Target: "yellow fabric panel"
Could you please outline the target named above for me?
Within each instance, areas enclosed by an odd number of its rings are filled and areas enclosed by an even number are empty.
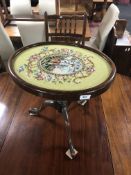
[[[46,46],[42,45],[44,46],[39,46],[31,48],[28,49],[17,55],[13,60],[14,70],[17,75],[18,76],[26,82],[33,85],[43,88],[53,90],[69,91],[73,91],[82,90],[94,87],[102,83],[107,80],[111,73],[112,69],[109,63],[103,57],[98,54],[88,50],[81,48],[72,46],[58,45],[50,45]],[[39,63],[37,59],[38,55],[40,56],[39,60],[46,59],[51,55],[52,57],[54,53],[54,59],[57,53],[59,58],[60,55],[60,58],[68,56],[68,63],[63,59],[63,63],[62,61],[60,66],[59,64],[53,63],[53,68],[56,67],[53,70],[55,73],[51,72],[52,68],[52,66],[50,62],[46,65],[44,62],[44,68],[40,70],[40,66]],[[76,66],[75,72],[70,74],[70,71],[68,74],[68,70],[71,71],[73,70],[69,69],[73,67],[71,66],[74,65]],[[50,67],[51,70],[47,71],[45,70],[45,66]],[[59,72],[62,67],[63,65],[63,73]],[[93,68],[90,72],[90,66],[93,66]],[[84,66],[81,68],[77,67],[80,65]],[[31,61],[30,57],[33,57],[33,61]],[[69,65],[71,67],[68,67],[68,64],[72,64],[73,65]],[[89,70],[87,72],[87,70],[89,66]],[[58,73],[55,72],[57,72],[58,69]]]

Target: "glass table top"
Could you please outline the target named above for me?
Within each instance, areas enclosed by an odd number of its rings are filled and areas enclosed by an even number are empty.
[[[46,89],[60,91],[76,91],[83,90],[95,87],[103,83],[108,79],[112,72],[112,67],[109,61],[103,55],[88,49],[73,46],[65,45],[60,45],[50,44],[48,45],[39,45],[34,47],[30,47],[25,49],[14,56],[12,60],[12,68],[17,77],[18,77],[27,83],[41,88]]]

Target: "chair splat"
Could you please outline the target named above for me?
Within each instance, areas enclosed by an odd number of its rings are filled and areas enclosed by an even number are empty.
[[[86,23],[87,17],[86,19],[86,14],[80,15],[71,15],[73,16],[65,15],[48,15],[46,11],[45,13],[45,17],[46,33],[46,41],[53,41],[65,42],[72,43],[80,45],[84,45],[85,39],[86,27]]]

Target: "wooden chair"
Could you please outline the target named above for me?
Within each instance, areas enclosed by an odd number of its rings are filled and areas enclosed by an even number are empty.
[[[58,15],[48,15],[46,11],[45,14],[45,25],[46,37],[46,41],[50,41],[55,42],[53,41],[66,42],[71,43],[79,45],[84,45],[85,41],[86,26],[86,22],[87,18],[86,19],[86,14],[82,15],[62,15],[64,16]]]

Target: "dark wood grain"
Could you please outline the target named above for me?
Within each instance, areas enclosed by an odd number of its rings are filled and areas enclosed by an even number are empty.
[[[10,81],[10,82],[6,88],[8,89],[10,86],[10,94],[15,95],[11,98],[7,98],[10,96],[5,93],[5,81],[9,79],[5,75],[5,80],[0,81],[0,90],[2,95],[3,93],[3,98],[1,98],[1,103],[3,103],[5,98],[7,99],[7,103],[8,109],[12,111],[14,109],[10,101],[13,97],[16,98],[17,96],[17,100],[15,111],[12,115],[13,120],[8,128],[8,132],[1,150],[0,155],[0,174],[5,175],[9,174],[16,175],[38,175],[45,174],[56,175],[60,174],[67,175],[75,174],[88,175],[113,175],[113,169],[112,162],[108,140],[106,127],[102,105],[101,98],[97,97],[90,100],[90,101],[85,107],[79,106],[76,102],[72,103],[69,109],[69,113],[71,122],[72,131],[72,135],[75,146],[79,152],[78,156],[74,160],[70,160],[66,157],[65,152],[67,149],[67,144],[64,123],[62,116],[54,108],[49,107],[42,111],[38,117],[29,117],[28,112],[29,107],[33,106],[37,106],[41,102],[40,98],[23,91],[22,91]],[[7,112],[2,115],[6,117]]]
[[[118,74],[116,79],[113,85],[106,93],[102,95],[102,99],[105,116],[108,130],[110,143],[113,161],[113,163],[115,171],[115,175],[130,175],[131,173],[131,165],[130,167],[131,161],[131,92],[130,94],[131,86],[131,78],[126,76],[123,76]]]
[[[4,74],[0,74],[0,150],[1,150],[4,143],[5,138],[6,140],[6,136],[8,133],[8,131],[10,127],[10,125],[13,119],[14,115],[15,112],[21,96],[21,92],[22,90],[17,87],[13,82],[9,76],[7,76],[7,73],[2,73]]]

